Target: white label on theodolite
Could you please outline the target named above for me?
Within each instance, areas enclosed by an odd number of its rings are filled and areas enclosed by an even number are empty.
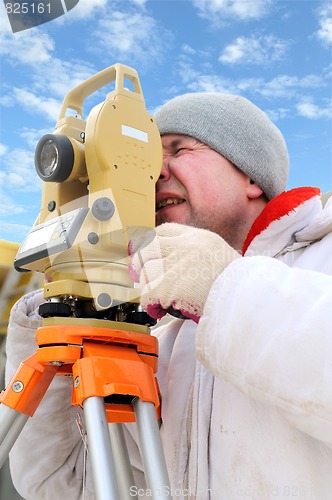
[[[132,127],[124,125],[122,125],[122,134],[147,143],[148,141],[148,135],[147,133]]]

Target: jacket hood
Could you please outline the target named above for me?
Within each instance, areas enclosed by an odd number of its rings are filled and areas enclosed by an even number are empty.
[[[331,230],[332,220],[332,204],[328,202],[323,211],[319,188],[313,187],[300,187],[282,193],[271,200],[254,222],[243,245],[243,255],[255,255],[259,254],[274,257],[280,253],[285,247],[297,242],[302,245],[320,239]]]

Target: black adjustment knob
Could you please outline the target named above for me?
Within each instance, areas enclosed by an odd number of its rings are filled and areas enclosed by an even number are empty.
[[[142,311],[133,311],[129,313],[128,313],[126,318],[126,322],[140,325],[153,326],[157,323],[157,320],[149,316],[146,312]]]
[[[71,309],[70,305],[58,302],[48,302],[41,304],[39,307],[39,315],[44,318],[49,317],[69,317],[71,314]]]

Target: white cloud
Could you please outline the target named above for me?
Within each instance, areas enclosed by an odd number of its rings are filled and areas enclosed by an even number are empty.
[[[54,57],[55,45],[54,39],[38,27],[12,34],[6,14],[3,8],[0,24],[0,54],[4,60],[15,67],[21,65],[25,66],[26,75],[25,82],[25,87],[12,89],[11,87],[6,88],[4,83],[1,99],[1,105],[9,107],[18,104],[29,110],[43,115],[54,122],[58,117],[61,102],[56,100],[56,96],[62,100],[67,92],[97,71],[91,63],[75,60],[68,61]],[[91,2],[90,9],[101,4],[103,0],[95,0]],[[71,10],[76,11],[76,7]]]
[[[1,221],[1,230],[3,234],[8,234],[10,239],[9,241],[14,241],[19,243],[23,241],[23,240],[31,229],[31,225],[18,224],[5,222]],[[15,203],[11,202],[5,207],[0,208],[0,215],[5,216],[13,216],[11,215],[16,214],[27,213],[22,207],[16,207]],[[13,240],[13,235],[16,237]]]
[[[229,19],[244,20],[259,19],[266,15],[269,11],[269,9],[273,2],[272,0],[254,0],[256,1],[248,0],[193,0],[193,4],[198,10],[200,16],[208,20],[214,25]]]
[[[1,216],[13,219],[14,215],[25,214],[29,214],[33,208],[39,209],[40,200],[38,195],[41,193],[42,183],[37,174],[34,165],[34,152],[35,142],[30,149],[24,149],[24,147],[20,147],[12,149],[6,145],[1,144],[0,151],[4,153],[1,157],[0,184],[0,195],[1,199],[0,212]],[[36,208],[30,205],[26,206],[26,202],[22,201],[22,196],[32,192],[32,196],[36,198]],[[2,220],[1,227],[2,233],[9,232],[13,232],[9,224]],[[21,230],[13,223],[13,228],[25,233],[31,228],[22,225]],[[22,135],[29,132],[26,129]]]
[[[328,85],[324,78],[316,75],[307,75],[301,78],[293,75],[280,75],[267,82],[263,82],[258,90],[259,93],[265,97],[270,98],[291,98],[301,93],[303,89],[312,89],[323,88]]]
[[[19,64],[23,64],[32,68],[29,73],[34,83],[41,92],[56,95],[63,97],[72,88],[96,72],[95,68],[91,64],[77,60],[68,61],[54,57],[52,55],[55,45],[54,40],[45,33],[41,32],[37,27],[32,30],[28,30],[13,34],[7,30],[0,35],[0,54],[6,58],[9,62],[15,65]],[[10,96],[8,96],[7,101],[10,105]],[[5,105],[4,96],[1,97]]]
[[[311,119],[332,119],[332,112],[331,103],[321,107],[308,97],[305,97],[309,91],[313,92],[317,89],[328,87],[330,81],[327,75],[320,76],[309,74],[302,77],[291,75],[280,75],[270,80],[266,80],[262,77],[233,79],[220,76],[216,74],[210,73],[205,74],[197,69],[187,61],[180,61],[178,64],[178,73],[182,78],[182,83],[185,87],[186,91],[197,92],[222,92],[239,95],[243,95],[256,102],[257,99],[264,98],[276,103],[276,108],[271,108],[269,103],[264,110],[274,122],[296,114],[303,117]],[[285,106],[285,98],[290,104]],[[179,93],[177,88],[174,93]],[[298,104],[293,104],[295,99]],[[278,103],[282,98],[281,105]]]
[[[74,6],[76,7],[70,11],[64,16],[65,20],[70,18],[79,19],[89,18],[94,15],[95,12],[99,10],[104,10],[107,8],[107,4],[108,0],[80,0],[78,5]]]
[[[191,46],[187,44],[183,44],[181,48],[183,54],[195,55],[196,54],[196,50],[191,47]]]
[[[230,80],[220,77],[216,75],[200,75],[193,79],[187,86],[190,91],[197,92],[219,92],[235,94],[238,93],[238,88],[236,84]],[[187,77],[192,76],[188,71]]]
[[[65,96],[67,92],[97,72],[90,64],[84,62],[75,60],[69,61],[53,58],[49,64],[46,64],[36,70],[34,77],[34,85],[35,89],[44,94],[46,90],[48,96],[57,96],[62,100]]]
[[[8,149],[6,145],[0,143],[0,156],[5,155]]]
[[[10,30],[9,25],[2,23],[0,34],[0,54],[13,63],[19,63],[37,65],[42,64],[51,59],[55,44],[51,37],[37,28],[23,31],[13,34]]]
[[[32,113],[43,115],[46,120],[50,120],[55,124],[58,118],[62,101],[67,92],[96,72],[92,67],[79,61],[69,62],[54,58],[41,64],[36,65],[33,69],[32,82],[26,82],[26,87],[22,88],[16,87],[7,89],[7,94],[3,93],[0,100],[1,105],[8,107],[18,105]],[[3,90],[6,90],[4,85]]]
[[[1,199],[2,201],[0,205],[0,216],[7,216],[11,217],[14,215],[26,213],[27,209],[21,206],[16,202],[8,196],[1,192]],[[5,232],[12,229],[16,229],[16,224],[8,224],[2,221],[1,222],[1,232]],[[27,228],[26,233],[27,231],[32,228]]]
[[[162,28],[154,18],[138,10],[127,11],[113,10],[108,16],[99,20],[97,28],[94,33],[94,37],[97,41],[98,49],[112,54],[113,58],[122,60],[126,58],[131,61],[131,65],[135,63],[140,65],[141,68],[146,65],[161,62],[166,45],[169,49],[173,39],[171,33]],[[96,50],[95,46],[90,50]]]
[[[82,21],[87,20],[91,23],[94,16],[99,15],[103,15],[107,10],[110,4],[109,0],[79,0],[79,3],[75,7],[68,11],[63,15],[53,20],[52,23],[62,26],[68,24],[78,21]],[[115,0],[112,0],[112,4]]]
[[[36,145],[40,138],[46,134],[50,133],[50,129],[30,129],[26,127],[19,131],[19,134],[27,145],[33,150],[35,149]]]
[[[227,46],[225,48],[219,58],[219,61],[225,64],[236,64],[240,63],[245,64],[267,64],[284,59],[290,43],[280,39],[273,35],[267,35],[265,36],[238,37],[234,42]]]
[[[0,95],[0,105],[3,107],[10,107],[14,105],[15,105],[15,100],[11,94],[12,89],[10,87],[10,91],[8,88],[5,87],[8,87],[3,81],[2,90],[2,95]],[[5,94],[5,90],[7,90],[11,93]]]
[[[275,109],[265,109],[266,114],[268,115],[273,122],[276,122],[289,116],[290,110],[286,108],[277,108]]]
[[[331,46],[332,40],[332,6],[330,2],[329,3],[325,3],[319,8],[318,12],[319,24],[319,28],[316,33],[317,38],[321,41],[326,45]]]
[[[38,193],[41,191],[42,183],[37,174],[34,165],[34,144],[32,148],[28,148],[20,147],[12,149],[5,145],[6,154],[1,157],[0,186],[1,203],[2,209],[8,215],[29,211],[30,207],[22,208],[22,204],[21,199],[18,193]],[[3,202],[6,198],[6,203]]]
[[[236,79],[223,77],[214,73],[206,73],[198,70],[192,63],[181,61],[178,64],[178,74],[182,77],[182,82],[188,90],[195,92],[202,92],[206,91],[215,92],[223,92],[235,94],[260,95],[271,100],[272,99],[284,98],[289,99],[300,96],[309,89],[316,89],[328,87],[330,81],[328,77],[309,74],[302,77],[291,75],[279,75],[269,81],[261,77],[242,78]]]
[[[6,11],[5,4],[4,2],[0,2],[0,37],[1,41],[2,39],[3,34],[7,33],[11,33],[11,26]],[[3,47],[0,47],[0,51],[1,49]]]
[[[17,190],[21,190],[34,192],[39,191],[41,184],[41,180],[40,182],[34,167],[34,156],[33,151],[21,148],[16,148],[18,149],[9,150],[2,162],[3,166],[0,172],[0,186],[7,191],[12,189]]]
[[[10,107],[18,105],[29,111],[41,115],[55,123],[58,117],[62,100],[68,91],[97,72],[96,68],[92,63],[75,59],[69,61],[65,59],[54,57],[55,43],[52,37],[45,33],[39,27],[13,34],[10,29],[9,23],[1,22],[2,31],[0,37],[0,52],[6,61],[13,65],[24,65],[28,68],[27,77],[24,81],[24,86],[15,85],[15,89],[3,87],[3,91],[0,99],[3,106]],[[104,57],[104,53],[111,54],[113,61],[126,59],[128,64],[138,64],[143,65],[160,62],[165,45],[163,37],[166,33],[153,18],[144,13],[144,1],[126,1],[126,10],[120,11],[115,8],[123,5],[123,1],[114,1],[111,6],[106,0],[80,0],[80,3],[67,14],[61,17],[66,18],[70,13],[81,12],[78,15],[91,21],[90,40],[88,50],[96,51]],[[90,110],[92,105],[100,101],[98,92],[93,97],[88,99],[86,112]],[[92,19],[97,10],[99,14],[92,24]],[[105,15],[100,16],[101,8]],[[168,33],[168,42],[172,37]],[[127,11],[129,6],[132,12]]]
[[[137,6],[141,6],[143,7],[146,3],[149,0],[130,0],[134,3],[133,4],[139,5]]]
[[[14,88],[13,91],[13,95],[15,96],[16,102],[20,105],[25,109],[31,112],[36,112],[53,121],[54,123],[57,119],[59,114],[60,108],[60,102],[53,98],[49,98],[41,97],[26,89]]]
[[[299,115],[309,119],[332,119],[332,102],[323,107],[320,107],[316,104],[309,98],[305,98],[297,104],[296,107]]]

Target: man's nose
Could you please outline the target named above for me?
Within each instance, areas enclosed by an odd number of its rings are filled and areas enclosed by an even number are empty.
[[[167,181],[169,179],[171,174],[169,165],[170,159],[169,157],[164,157],[166,158],[163,158],[162,166],[159,178],[159,180],[163,181]]]

